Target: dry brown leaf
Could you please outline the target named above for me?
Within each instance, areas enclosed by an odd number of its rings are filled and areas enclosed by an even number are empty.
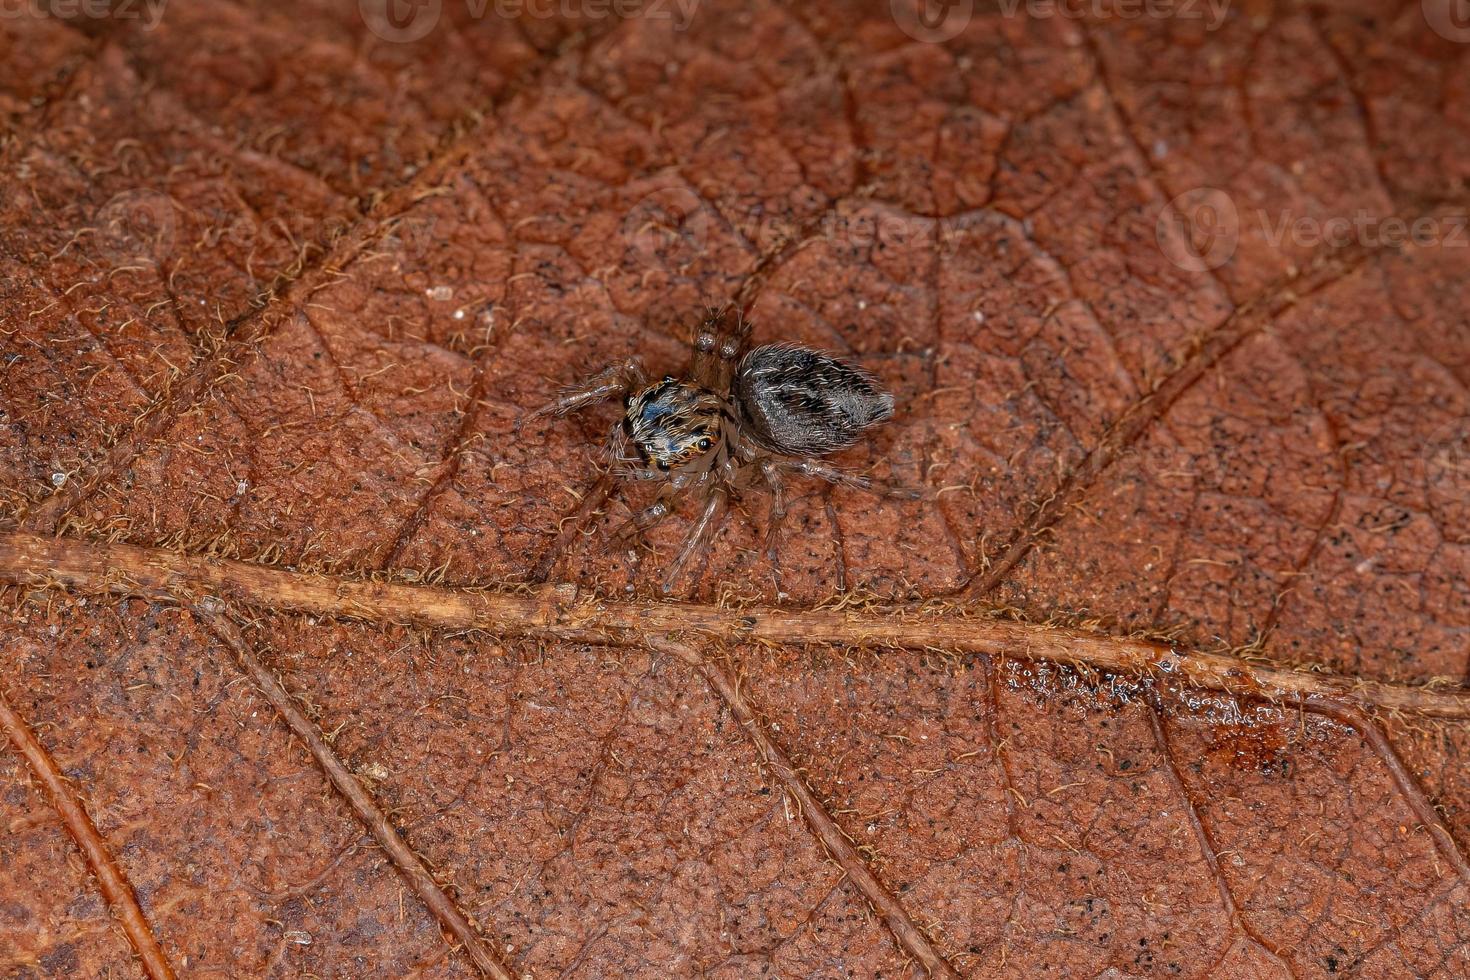
[[[1439,0],[1175,4],[1171,16],[1127,15],[1133,4],[950,3],[938,20],[893,3],[647,3],[613,18],[598,4],[345,3],[178,3],[151,8],[0,17],[0,270],[0,574],[8,581],[0,722],[30,754],[0,753],[0,971],[17,976],[140,976],[151,943],[179,975],[890,976],[911,975],[1460,976],[1470,972],[1470,740],[1463,720],[1470,630],[1470,345],[1465,182],[1470,169],[1470,39]],[[743,499],[686,596],[667,605],[655,585],[684,528],[670,523],[641,551],[609,554],[604,541],[638,497],[589,498],[609,412],[512,428],[559,384],[631,353],[677,372],[698,310],[734,299],[749,308],[760,341],[799,340],[858,360],[898,392],[898,418],[843,462],[932,488],[931,501],[875,501],[842,489],[799,486],[776,565],[763,558],[766,499]],[[485,584],[511,587],[520,619],[469,616]],[[876,642],[879,622],[922,625]],[[450,942],[457,914],[480,934]],[[352,586],[390,578],[418,590]]]

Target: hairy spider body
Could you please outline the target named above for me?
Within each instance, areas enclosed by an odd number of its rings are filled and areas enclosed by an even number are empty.
[[[758,348],[743,357],[736,372],[733,392],[752,435],[767,449],[790,456],[821,456],[856,445],[867,429],[893,417],[893,398],[870,374],[822,353],[794,345],[782,344]]]
[[[739,423],[731,412],[729,403],[713,392],[700,386],[667,377],[626,397],[622,430],[643,463],[663,472],[691,469],[712,470],[724,460],[710,457],[729,456],[728,432]]]
[[[634,515],[614,536],[623,542],[655,526],[672,513],[672,499],[687,488],[699,487],[704,502],[680,552],[666,574],[662,589],[670,593],[691,558],[707,545],[731,496],[761,480],[773,496],[766,551],[774,558],[779,529],[786,512],[783,474],[795,473],[862,490],[912,498],[920,495],[916,489],[886,484],[827,465],[817,458],[855,445],[869,429],[893,417],[894,399],[872,375],[826,354],[796,345],[777,344],[746,351],[750,325],[734,310],[713,311],[696,331],[688,378],[649,382],[637,358],[610,367],[580,384],[563,388],[556,400],[527,416],[560,415],[615,397],[623,398],[624,416],[610,436],[607,450],[619,478],[664,481],[655,503]]]

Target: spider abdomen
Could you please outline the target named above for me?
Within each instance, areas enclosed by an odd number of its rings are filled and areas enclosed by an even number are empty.
[[[850,447],[859,440],[867,429],[893,417],[893,397],[868,373],[825,354],[802,347],[782,344],[756,348],[741,360],[732,386],[751,435],[771,450],[790,456],[820,456]]]

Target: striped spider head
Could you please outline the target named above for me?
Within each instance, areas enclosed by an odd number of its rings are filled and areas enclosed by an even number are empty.
[[[625,412],[622,424],[623,432],[645,465],[662,472],[696,472],[713,468],[721,448],[723,424],[728,415],[725,401],[713,392],[692,383],[667,377],[635,392],[625,398]]]

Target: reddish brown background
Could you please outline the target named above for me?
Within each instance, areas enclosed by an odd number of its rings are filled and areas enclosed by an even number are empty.
[[[801,610],[843,591],[904,600],[948,595],[1030,620],[1078,622],[1378,680],[1461,685],[1470,655],[1470,508],[1464,419],[1470,414],[1470,250],[1460,245],[1273,246],[1254,217],[1462,216],[1470,167],[1470,47],[1432,31],[1418,0],[1235,1],[1218,31],[1184,18],[1011,17],[982,2],[964,32],[940,44],[914,41],[881,3],[701,3],[685,31],[659,17],[474,17],[453,1],[427,39],[402,45],[373,36],[353,3],[171,2],[155,30],[125,16],[0,18],[0,522],[353,576],[380,570],[456,585],[526,578],[590,483],[606,414],[511,430],[558,383],[630,352],[677,371],[684,332],[703,305],[747,296],[760,340],[806,341],[860,360],[898,392],[898,419],[845,461],[935,489],[934,500],[907,504],[801,485],[776,567],[760,554],[767,502],[745,500],[685,599],[778,601]],[[1470,841],[1466,727],[1405,717],[1382,722],[1417,784],[1407,795],[1371,738],[1323,715],[1209,695],[1162,699],[1129,680],[1086,684],[1062,666],[937,653],[745,648],[726,650],[767,730],[910,918],[966,976],[1462,976],[1470,971],[1470,886],[1410,804],[1422,790],[1463,849]],[[248,635],[513,970],[549,976],[890,977],[920,972],[810,831],[723,702],[695,671],[662,654],[326,621],[264,610]],[[175,969],[190,976],[458,976],[472,971],[207,628],[170,604],[10,590],[0,683],[84,800]],[[62,825],[19,755],[0,752],[0,971],[9,976],[136,976],[140,969]],[[1209,273],[1179,269],[1155,234],[1170,199],[1199,187],[1221,188],[1247,217],[1233,259]],[[573,542],[554,574],[616,598],[646,603],[683,525],[654,534],[654,553],[606,554],[602,533],[627,513],[619,501]]]

